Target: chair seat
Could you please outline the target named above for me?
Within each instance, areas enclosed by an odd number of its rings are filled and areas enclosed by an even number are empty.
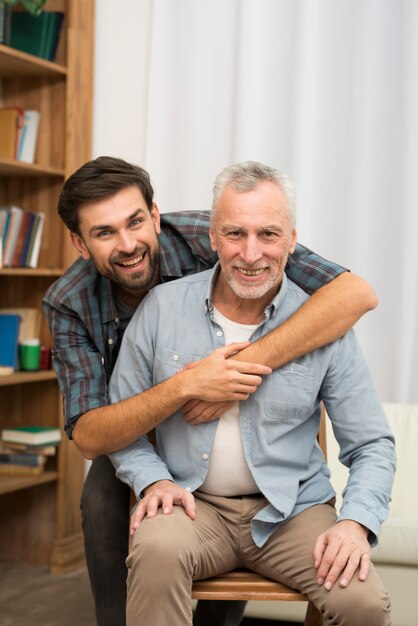
[[[287,586],[245,569],[238,569],[222,575],[199,581],[194,581],[192,589],[192,598],[206,600],[256,600],[307,601],[306,596]]]

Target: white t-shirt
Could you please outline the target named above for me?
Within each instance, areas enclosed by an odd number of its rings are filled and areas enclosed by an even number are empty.
[[[209,462],[209,469],[205,480],[199,490],[213,495],[226,496],[253,494],[259,492],[247,464],[242,443],[239,416],[239,402],[234,402],[232,408],[225,412],[219,420]],[[250,325],[240,324],[226,318],[215,308],[214,313],[214,320],[223,330],[226,344],[247,341],[258,325]]]

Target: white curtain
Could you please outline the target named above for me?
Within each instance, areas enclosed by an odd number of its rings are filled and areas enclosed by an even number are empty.
[[[418,402],[418,177],[415,170],[418,164],[418,2],[414,0],[191,0],[119,0],[117,10],[111,0],[96,2],[96,45],[94,154],[114,154],[143,165],[151,174],[161,212],[210,208],[212,181],[226,164],[243,160],[259,160],[289,172],[296,183],[299,241],[370,280],[379,295],[380,305],[356,326],[382,401]]]

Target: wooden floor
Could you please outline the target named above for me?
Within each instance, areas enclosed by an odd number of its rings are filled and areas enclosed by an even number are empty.
[[[0,564],[0,626],[96,626],[93,603],[86,569],[68,575],[52,576],[46,568],[33,567],[20,564]],[[288,625],[282,622],[277,622],[252,619],[243,619],[242,626],[297,626],[297,624]]]
[[[87,574],[85,570],[66,575],[52,576],[46,568],[33,567],[19,564],[0,564],[0,620],[1,626],[95,626],[94,608]]]

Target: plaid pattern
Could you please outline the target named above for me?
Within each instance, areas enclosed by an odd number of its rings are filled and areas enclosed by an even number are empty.
[[[79,258],[70,267],[47,291],[42,302],[54,343],[53,360],[64,402],[65,430],[70,438],[75,423],[79,416],[90,410],[109,403],[108,383],[118,352],[122,334],[109,280],[98,274],[92,262]],[[210,212],[189,212],[161,214],[160,257],[160,281],[164,282],[207,269],[213,266],[217,260],[217,255],[211,250],[208,235],[210,220]],[[299,243],[294,253],[289,258],[286,271],[289,278],[305,291],[310,294],[343,272],[344,268],[323,259]]]

